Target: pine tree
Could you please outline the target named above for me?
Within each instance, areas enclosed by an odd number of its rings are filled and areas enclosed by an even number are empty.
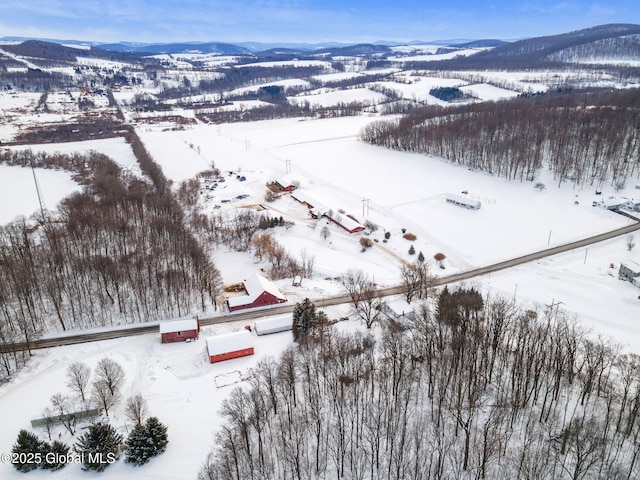
[[[411,245],[409,251],[407,252],[411,255],[414,255],[415,253],[415,249],[413,245]]]
[[[126,462],[141,465],[147,463],[151,457],[161,454],[165,451],[168,443],[167,427],[160,422],[156,417],[150,417],[143,425],[139,425],[134,428],[127,439],[125,448],[126,452]]]
[[[302,303],[297,303],[294,308],[292,329],[295,342],[308,334],[312,327],[316,325],[317,321],[317,316],[314,304],[306,297]]]
[[[131,432],[126,441],[125,449],[126,455],[126,462],[136,465],[141,465],[147,463],[153,454],[153,447],[150,443],[147,430],[144,425],[136,425]]]
[[[423,262],[425,261],[425,257],[422,251],[420,251],[418,257],[418,261],[422,263]]]
[[[43,458],[42,468],[53,471],[61,469],[66,466],[66,461],[64,460],[69,453],[70,447],[64,443],[56,440],[49,444],[45,444],[46,452]],[[52,454],[54,455],[47,455]]]
[[[80,437],[74,447],[75,451],[82,456],[83,462],[83,470],[87,470],[104,471],[109,464],[114,462],[117,457],[122,443],[122,436],[116,432],[112,426],[107,424],[94,424],[89,427],[88,431]]]
[[[158,455],[164,452],[167,448],[168,440],[167,427],[163,424],[155,417],[151,417],[145,422],[145,427],[147,431],[153,447],[153,456]]]
[[[46,451],[46,444],[34,434],[23,429],[19,432],[16,443],[13,445],[12,452],[14,454],[19,454],[15,457],[18,461],[13,463],[13,465],[19,472],[28,472],[36,469],[41,465],[36,461],[39,456],[41,459]]]

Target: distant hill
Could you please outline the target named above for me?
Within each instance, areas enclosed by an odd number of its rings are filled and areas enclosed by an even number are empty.
[[[66,46],[56,43],[37,40],[28,40],[21,43],[0,45],[0,48],[15,55],[37,59],[73,63],[77,62],[77,57],[83,57],[98,58],[107,60],[129,62],[138,58],[123,52],[115,52],[92,46],[89,48],[77,48]]]
[[[347,56],[370,55],[377,55],[391,53],[391,48],[385,45],[365,44],[356,44],[358,45],[345,46],[341,47],[325,48],[318,49],[313,51],[313,54],[327,54],[331,56]]]
[[[153,55],[158,54],[195,53],[207,54],[250,55],[252,52],[248,49],[234,44],[215,42],[193,42],[177,43],[155,44],[140,44],[121,42],[122,43],[105,44],[101,44],[100,48],[111,51],[124,52]]]
[[[459,40],[420,42],[421,44],[442,45],[451,49],[484,48],[489,49],[471,56],[438,62],[437,68],[537,68],[559,63],[594,63],[618,60],[623,61],[640,61],[640,25],[630,24],[609,24],[557,35],[532,38],[510,42],[495,39]],[[238,44],[219,42],[190,42],[153,44],[126,42],[103,44],[70,40],[59,41],[27,40],[21,43],[0,45],[0,48],[18,55],[55,61],[72,62],[79,56],[127,61],[147,55],[189,53],[232,55],[287,56],[325,55],[330,56],[367,56],[383,58],[391,52],[390,45],[398,45],[393,42],[381,42],[353,45],[331,42],[312,44],[243,42]],[[4,41],[20,41],[15,37],[4,37]],[[429,64],[423,60],[420,64]]]
[[[496,39],[484,39],[480,40],[475,40],[459,44],[449,45],[453,47],[466,49],[467,48],[493,48],[505,45],[510,42],[508,42]]]
[[[488,68],[494,66],[506,68],[532,68],[548,66],[555,63],[586,63],[591,60],[599,60],[614,59],[621,57],[627,60],[635,60],[640,61],[640,25],[630,24],[608,24],[558,35],[539,37],[522,40],[504,44],[490,50],[465,58],[458,58],[445,62],[439,62],[438,68]]]

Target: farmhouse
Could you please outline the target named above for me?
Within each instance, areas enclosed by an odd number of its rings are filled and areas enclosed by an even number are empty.
[[[207,352],[209,357],[210,363],[215,363],[245,356],[253,355],[254,351],[253,338],[251,333],[246,329],[241,331],[208,337],[206,338],[207,348]]]
[[[162,322],[160,323],[159,328],[161,339],[161,343],[170,343],[174,342],[185,341],[188,339],[197,339],[199,331],[199,323],[197,318],[192,319],[186,319]]]
[[[640,200],[632,199],[628,200],[626,200],[622,208],[638,212],[640,211]]]
[[[415,313],[413,307],[403,298],[395,298],[397,299],[390,300],[384,303],[382,309],[384,314],[389,318],[393,320],[402,322],[402,321],[414,319],[415,317]]]
[[[275,284],[260,275],[256,274],[243,282],[244,287],[246,294],[227,298],[227,304],[230,311],[276,304],[283,303],[287,301],[286,297],[280,292]]]
[[[609,210],[614,211],[627,207],[626,200],[619,198],[611,197],[595,202],[593,202],[593,206],[595,206]]]
[[[633,260],[628,260],[620,264],[619,273],[619,278],[630,282],[636,286],[640,287],[640,263]]]
[[[281,177],[283,178],[278,179],[273,182],[277,187],[283,191],[290,192],[297,189],[298,185],[297,181],[290,180],[286,177]]]
[[[277,318],[269,318],[261,320],[254,321],[254,328],[257,335],[264,335],[288,331],[292,330],[292,320],[290,316],[285,317]]]
[[[451,194],[447,194],[446,199],[447,202],[464,208],[478,210],[481,206],[481,202],[472,198],[465,197],[457,195]]]

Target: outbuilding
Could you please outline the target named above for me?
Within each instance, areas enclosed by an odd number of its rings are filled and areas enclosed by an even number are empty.
[[[415,318],[415,313],[413,307],[403,298],[397,298],[388,301],[383,304],[383,313],[389,318],[396,321],[402,321],[411,320]]]
[[[259,274],[255,274],[254,276],[243,282],[246,295],[241,295],[227,298],[227,304],[230,312],[242,309],[258,307],[288,302],[286,298],[279,290],[275,284]]]
[[[286,177],[281,177],[283,178],[278,179],[273,182],[281,191],[290,192],[295,191],[298,186],[298,182],[297,182]]]
[[[254,321],[254,328],[257,335],[265,335],[288,331],[292,330],[292,320],[290,316],[285,317],[277,318],[270,318]]]
[[[185,319],[161,322],[159,325],[159,329],[162,343],[168,343],[184,341],[188,339],[197,339],[199,332],[199,323],[197,318]]]
[[[245,356],[254,355],[253,335],[247,330],[242,330],[237,332],[212,336],[206,338],[207,348],[207,352],[209,357],[210,363],[215,363]]]
[[[446,199],[447,202],[464,208],[478,210],[481,206],[481,202],[475,199],[467,197],[451,194],[447,194]]]
[[[640,264],[636,261],[632,260],[628,260],[620,264],[619,273],[619,278],[622,280],[626,280],[639,287],[640,287]]]
[[[365,230],[365,227],[363,226],[357,221],[349,216],[345,215],[335,215],[335,213],[326,212],[321,215],[341,227],[349,233],[357,233]]]

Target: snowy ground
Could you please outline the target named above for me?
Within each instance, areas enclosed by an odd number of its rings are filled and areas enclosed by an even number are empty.
[[[41,412],[49,403],[49,398],[56,393],[69,393],[65,385],[65,373],[69,364],[75,361],[84,362],[93,369],[101,358],[109,357],[121,364],[127,373],[123,393],[124,398],[141,392],[149,404],[149,413],[157,417],[168,426],[169,444],[167,451],[144,466],[135,468],[121,461],[110,467],[101,475],[82,472],[80,465],[72,464],[55,473],[40,471],[30,473],[28,478],[47,478],[58,479],[100,477],[119,479],[179,479],[196,478],[199,468],[214,443],[214,433],[221,424],[217,414],[222,401],[232,388],[251,376],[251,369],[259,359],[269,355],[278,356],[291,342],[290,332],[261,337],[255,336],[255,356],[209,365],[206,356],[205,336],[243,329],[243,323],[204,328],[199,339],[194,343],[160,344],[159,335],[147,335],[116,340],[38,351],[29,365],[14,381],[0,388],[0,400],[3,427],[0,431],[0,453],[9,452],[19,430],[23,428],[30,429],[30,420],[41,416]],[[121,407],[111,414],[110,422],[126,437],[131,426],[126,420]],[[0,467],[0,479],[25,478],[10,465],[2,463]],[[70,444],[75,441],[60,427],[53,436]],[[79,429],[76,435],[81,435],[83,430]]]
[[[0,165],[0,180],[2,184],[0,191],[0,224],[6,224],[13,221],[16,217],[21,216],[28,218],[33,214],[39,211],[39,203],[32,170],[14,166]],[[45,169],[35,169],[45,209],[54,209],[62,199],[74,191],[80,189],[79,185],[72,180],[70,173]]]

